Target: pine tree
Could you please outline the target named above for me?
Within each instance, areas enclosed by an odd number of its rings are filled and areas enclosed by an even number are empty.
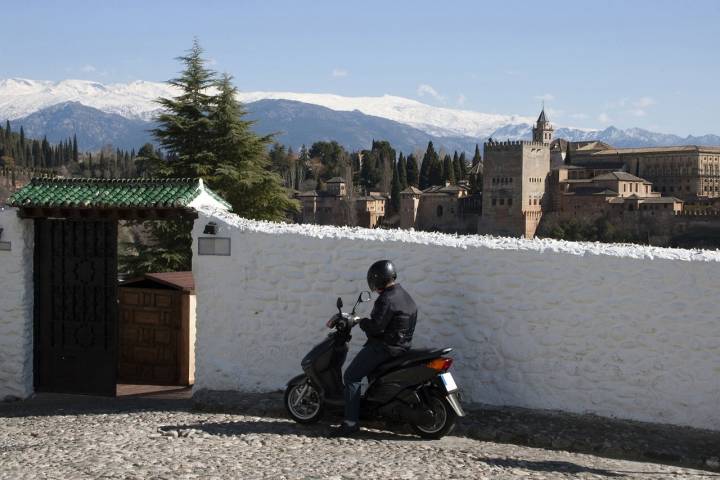
[[[419,183],[419,169],[418,165],[417,160],[414,154],[410,154],[407,159],[407,182],[409,186],[418,187]]]
[[[400,211],[400,194],[401,188],[400,175],[398,170],[399,162],[393,166],[393,171],[391,183],[391,204],[392,210],[396,213]]]
[[[216,163],[212,150],[211,144],[213,137],[210,116],[213,100],[207,90],[215,84],[215,73],[207,68],[202,57],[203,51],[196,38],[188,54],[177,58],[184,64],[185,68],[179,77],[167,82],[181,91],[177,97],[157,99],[164,111],[157,118],[158,126],[153,133],[167,153],[172,162],[171,170],[166,173],[179,177],[198,177],[208,174]]]
[[[235,213],[246,218],[277,221],[285,220],[289,212],[298,210],[297,202],[289,198],[280,177],[270,170],[270,162],[265,150],[272,140],[271,136],[259,136],[251,130],[252,122],[243,118],[247,113],[244,108],[236,99],[237,89],[233,86],[231,77],[226,74],[218,85],[219,91],[216,101],[216,106],[210,118],[213,136],[212,148],[217,167],[207,179],[209,187],[215,190],[231,204]]]

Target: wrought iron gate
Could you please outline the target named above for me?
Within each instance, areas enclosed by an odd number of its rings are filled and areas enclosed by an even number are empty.
[[[110,395],[116,394],[118,327],[117,286],[117,222],[104,220],[36,219],[35,227],[35,386],[38,391]]]

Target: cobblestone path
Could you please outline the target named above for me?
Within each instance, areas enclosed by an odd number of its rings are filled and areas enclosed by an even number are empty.
[[[0,408],[0,479],[155,478],[160,479],[223,478],[254,479],[363,479],[536,478],[663,478],[720,479],[720,474],[650,463],[643,463],[481,441],[452,436],[436,441],[423,441],[410,435],[367,429],[356,439],[330,439],[323,437],[328,425],[302,426],[275,416],[206,413],[191,411],[189,403],[173,404],[170,410],[156,403],[149,409],[141,402],[117,401],[106,408],[80,410],[58,409],[39,412]]]

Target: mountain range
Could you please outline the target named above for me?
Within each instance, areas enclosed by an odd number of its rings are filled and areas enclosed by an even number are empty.
[[[515,115],[501,115],[431,106],[411,99],[388,95],[377,97],[349,97],[327,94],[280,92],[238,92],[238,100],[245,103],[258,133],[278,133],[277,140],[294,148],[320,140],[335,140],[352,151],[369,147],[373,139],[387,139],[396,149],[408,152],[424,148],[429,140],[448,151],[456,150],[471,153],[476,145],[491,137],[496,140],[531,138],[532,118]],[[136,148],[152,138],[149,132],[154,126],[153,119],[159,109],[156,98],[176,95],[175,88],[163,83],[140,81],[123,84],[109,84],[80,80],[67,80],[56,82],[12,78],[0,81],[0,120],[9,119],[15,130],[22,125],[28,137],[47,136],[49,141],[60,141],[76,133],[81,150],[94,150],[108,144],[125,149]],[[712,135],[682,137],[675,135],[652,132],[638,128],[622,129],[611,127],[601,130],[560,127],[555,130],[555,136],[573,141],[598,140],[620,147],[658,146],[692,144],[705,145],[720,145],[720,137]]]

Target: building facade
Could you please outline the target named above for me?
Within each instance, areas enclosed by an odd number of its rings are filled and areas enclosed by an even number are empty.
[[[422,191],[412,186],[401,192],[400,211],[400,227],[405,229],[412,228],[419,230],[444,232],[449,233],[476,233],[477,225],[481,213],[482,203],[482,197],[478,194],[471,194],[469,186],[464,182],[456,185],[434,186]]]
[[[686,200],[720,198],[720,147],[691,146],[681,146],[637,148],[608,148],[589,152],[577,151],[571,153],[570,164],[589,166],[611,162],[621,164],[627,172],[652,182],[656,191],[664,195],[673,196]]]

